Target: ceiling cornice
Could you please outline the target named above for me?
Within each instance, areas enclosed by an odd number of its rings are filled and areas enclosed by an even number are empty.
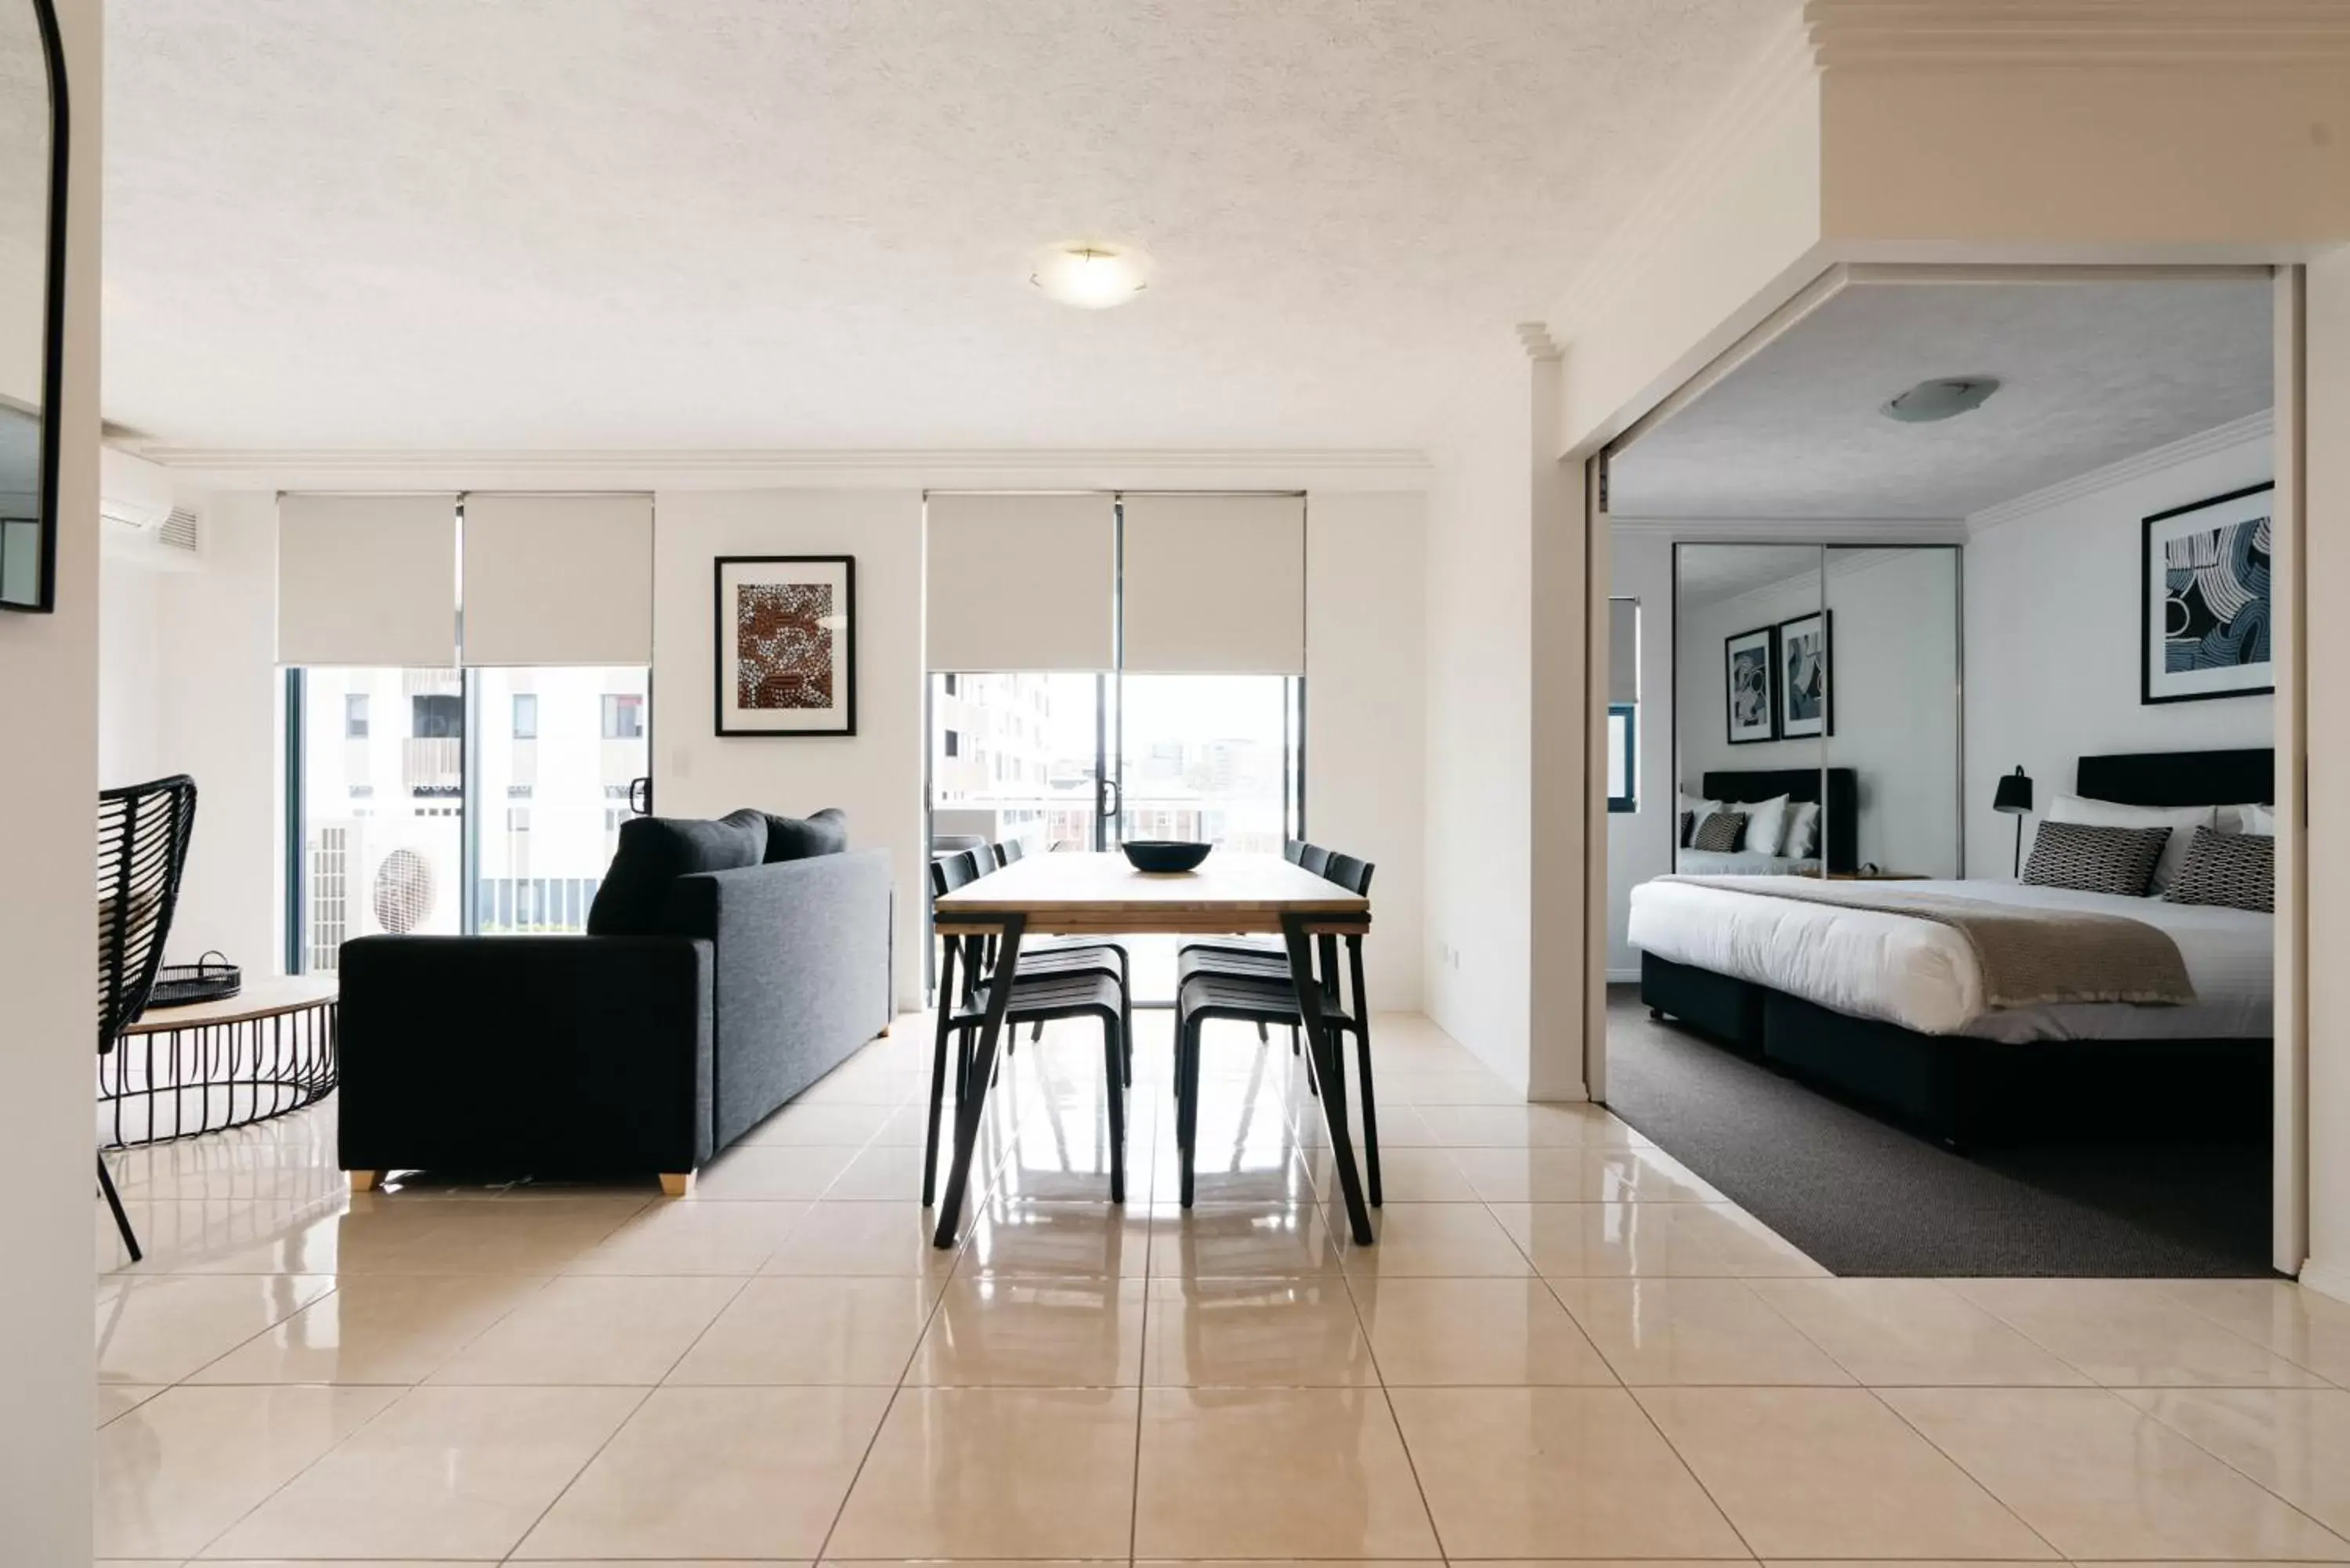
[[[2350,16],[2338,0],[1807,0],[1804,17],[1819,67],[1830,73],[1858,68],[1997,69],[2021,67],[2212,68],[2235,67],[2339,68],[2350,64]]]
[[[1814,88],[1818,78],[1810,28],[1804,19],[1791,16],[1773,36],[1665,171],[1648,184],[1646,194],[1552,306],[1547,325],[1560,332],[1603,306],[1644,270],[1654,254],[1682,228],[1690,213],[1714,200],[1726,171],[1738,170],[1759,129],[1784,109],[1800,92]]]
[[[1661,538],[1682,543],[1856,545],[1963,542],[1969,531],[1963,520],[1907,519],[1647,519],[1609,515],[1605,521],[1620,536]]]
[[[1246,487],[1392,490],[1424,488],[1433,471],[1427,453],[1398,450],[1054,450],[1023,451],[914,450],[507,451],[229,450],[150,446],[136,451],[195,485],[221,489],[350,488],[359,489],[566,487],[629,489],[733,489],[763,487],[1070,489]]]
[[[1976,534],[2058,507],[2089,493],[2158,472],[2193,459],[2274,433],[2273,410],[2262,411],[2151,450],[1973,514],[1965,521],[1968,533]]]

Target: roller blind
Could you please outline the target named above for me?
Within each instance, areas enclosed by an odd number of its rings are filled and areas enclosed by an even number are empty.
[[[928,668],[941,671],[1089,671],[1114,666],[1115,514],[1109,495],[933,494],[927,501],[926,649]]]
[[[1248,495],[1130,495],[1124,498],[1124,667],[1135,672],[1305,673],[1305,503],[1303,497]]]
[[[467,665],[649,665],[651,659],[652,498],[643,494],[543,495],[468,493],[464,498],[463,541],[463,657]]]
[[[442,493],[415,495],[283,495],[279,503],[277,658],[285,665],[347,665],[449,669],[456,664],[456,496]]]
[[[1636,703],[1639,697],[1639,653],[1638,638],[1639,601],[1628,598],[1609,599],[1609,700],[1611,703]]]

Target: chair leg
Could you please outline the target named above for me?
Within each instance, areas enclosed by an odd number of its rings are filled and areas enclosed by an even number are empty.
[[[1256,1030],[1261,1044],[1269,1044],[1269,1026],[1264,1021],[1261,1020],[1256,1023]]]
[[[1178,1113],[1180,1132],[1180,1205],[1186,1210],[1193,1207],[1201,1023],[1195,1019],[1190,1023],[1181,1059],[1182,1096]]]
[[[1106,1012],[1103,1016],[1103,1050],[1111,1163],[1110,1198],[1114,1203],[1124,1203],[1126,1195],[1125,1149],[1125,1089],[1123,1080],[1123,1033],[1117,1016]]]
[[[130,1261],[135,1263],[142,1261],[143,1255],[101,1152],[96,1158],[99,1185],[117,1225],[120,1238]]]
[[[947,1068],[951,1007],[943,1003],[939,1007],[928,1107],[928,1116],[921,1199],[924,1209],[933,1205],[937,1162]],[[952,978],[952,948],[950,944],[941,987],[941,997],[951,993]],[[958,1096],[960,1099],[960,1068],[958,1064]]]

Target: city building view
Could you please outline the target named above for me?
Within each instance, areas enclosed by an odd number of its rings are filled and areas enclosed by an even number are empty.
[[[549,668],[452,670],[311,668],[300,676],[299,962],[311,972],[332,972],[343,940],[368,934],[554,933],[580,931],[630,806],[631,783],[649,772],[649,681],[645,669]]]

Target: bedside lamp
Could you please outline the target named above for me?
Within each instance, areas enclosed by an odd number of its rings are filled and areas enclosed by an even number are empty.
[[[2017,816],[2013,875],[2020,878],[2022,817],[2033,809],[2033,783],[2020,764],[2012,774],[2000,777],[1993,803],[1993,810]]]

